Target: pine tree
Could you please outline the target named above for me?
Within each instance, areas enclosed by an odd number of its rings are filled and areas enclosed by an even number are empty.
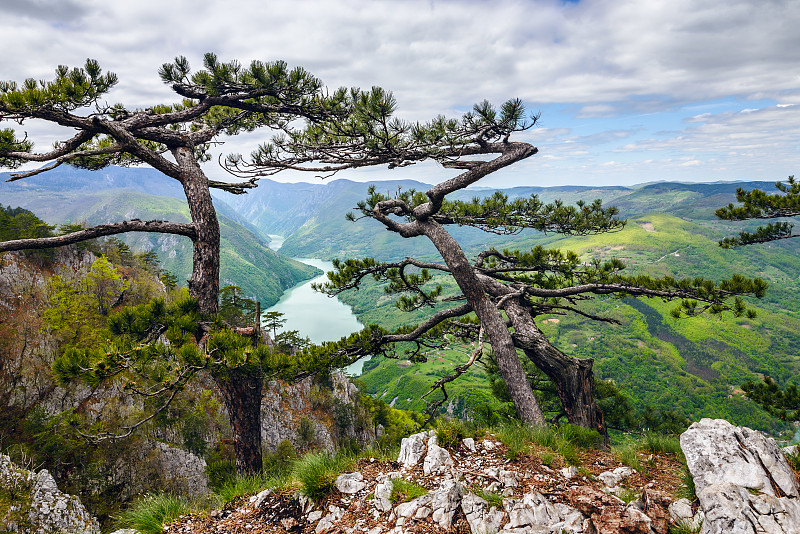
[[[551,313],[575,313],[592,319],[610,321],[581,310],[581,301],[594,296],[637,296],[680,300],[675,314],[718,313],[728,310],[738,315],[749,313],[739,294],[763,295],[765,282],[738,277],[717,283],[699,278],[688,280],[624,275],[621,261],[583,263],[574,253],[538,248],[527,252],[484,250],[472,262],[447,229],[450,225],[469,226],[497,234],[513,234],[526,228],[571,235],[587,235],[618,230],[624,225],[613,208],[604,208],[599,201],[568,206],[560,202],[545,204],[536,197],[512,200],[500,193],[470,202],[452,201],[447,198],[493,173],[537,154],[538,148],[510,137],[534,126],[539,116],[528,116],[520,100],[511,100],[496,108],[484,101],[460,119],[439,117],[425,124],[405,122],[393,116],[397,104],[391,94],[375,87],[371,91],[351,90],[342,106],[347,116],[292,129],[259,148],[248,161],[237,154],[226,159],[227,168],[243,177],[275,174],[285,169],[298,169],[328,175],[354,168],[386,164],[390,170],[430,159],[459,173],[425,191],[400,191],[395,194],[381,194],[371,187],[368,198],[358,204],[350,219],[371,218],[404,238],[425,237],[435,246],[443,261],[422,261],[411,258],[389,264],[370,259],[338,261],[322,290],[331,294],[357,288],[368,275],[386,284],[386,292],[400,295],[397,305],[406,310],[451,303],[414,328],[390,332],[370,328],[372,351],[396,342],[416,342],[419,349],[442,340],[443,331],[487,338],[518,414],[524,422],[541,424],[544,420],[516,351],[521,350],[548,378],[555,387],[569,422],[605,432],[604,416],[596,401],[592,359],[570,358],[551,344],[535,323],[538,316]],[[444,296],[432,273],[452,277],[461,293]],[[442,389],[481,356],[477,350],[474,357],[435,385]],[[412,358],[425,358],[418,349]]]
[[[331,114],[336,108],[336,97],[323,97],[321,82],[301,68],[289,69],[285,63],[253,61],[247,68],[236,61],[222,63],[211,53],[204,56],[204,69],[192,73],[187,58],[179,57],[159,69],[160,77],[182,101],[176,104],[160,104],[144,109],[130,109],[121,104],[110,106],[104,102],[106,95],[116,84],[119,78],[113,73],[103,73],[97,61],[89,59],[82,68],[57,67],[53,81],[0,82],[0,166],[13,169],[30,162],[47,163],[39,169],[12,174],[11,182],[43,173],[64,164],[95,171],[109,165],[147,164],[183,185],[192,222],[144,221],[136,219],[75,230],[67,235],[48,237],[35,235],[0,243],[0,252],[6,251],[57,247],[98,237],[136,231],[166,233],[185,236],[193,241],[193,270],[189,285],[190,294],[197,299],[203,314],[217,311],[219,285],[220,229],[210,192],[212,188],[240,194],[257,185],[257,179],[240,182],[222,182],[208,179],[199,164],[210,157],[208,151],[211,145],[221,143],[221,135],[233,135],[261,128],[280,128],[297,118],[312,119]],[[33,153],[33,144],[26,136],[20,139],[12,128],[2,128],[4,122],[24,123],[31,120],[43,121],[75,130],[73,137],[56,143],[51,151]]]
[[[106,104],[106,96],[118,81],[116,74],[103,73],[97,61],[89,59],[82,68],[58,67],[52,81],[0,82],[0,167],[15,169],[30,162],[45,163],[41,168],[11,174],[10,182],[45,173],[63,164],[96,171],[110,165],[147,165],[182,184],[190,213],[191,223],[135,219],[89,227],[70,227],[65,235],[19,235],[0,243],[0,252],[58,247],[105,236],[137,231],[173,234],[188,237],[193,241],[193,269],[188,285],[190,297],[181,310],[166,315],[177,323],[169,326],[177,341],[166,350],[155,338],[137,331],[120,330],[120,335],[145,346],[116,346],[97,353],[98,348],[70,352],[55,371],[64,379],[102,380],[115,378],[105,370],[125,368],[127,372],[145,371],[131,355],[146,353],[164,362],[179,361],[177,375],[155,390],[165,394],[165,407],[188,379],[206,365],[202,358],[194,364],[190,352],[205,353],[215,364],[212,374],[223,395],[233,424],[237,448],[237,468],[253,472],[261,469],[259,405],[264,374],[259,363],[250,361],[265,352],[266,348],[249,349],[253,339],[230,332],[214,332],[219,298],[220,228],[210,189],[220,189],[237,195],[257,186],[258,177],[243,181],[225,182],[208,179],[200,164],[210,158],[209,147],[222,143],[222,137],[263,128],[280,130],[295,120],[316,120],[336,116],[343,91],[325,95],[320,81],[301,68],[289,69],[285,63],[253,61],[247,68],[236,61],[223,63],[212,53],[204,55],[204,68],[193,73],[184,56],[161,66],[159,75],[179,99],[179,103],[154,105],[145,109]],[[74,130],[72,137],[57,142],[51,150],[37,153],[27,135],[21,138],[3,123],[23,124],[34,119]],[[103,313],[110,309],[104,288],[98,288]],[[165,319],[153,310],[138,310],[154,319]],[[191,336],[200,347],[183,348]],[[164,276],[166,286],[175,285],[174,277]],[[164,322],[149,326],[156,332]]]

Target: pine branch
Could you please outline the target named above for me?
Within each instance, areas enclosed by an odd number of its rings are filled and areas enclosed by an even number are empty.
[[[99,237],[139,231],[144,232],[167,233],[181,235],[194,239],[197,235],[193,224],[175,223],[164,221],[143,221],[134,219],[122,222],[95,226],[60,236],[41,238],[22,239],[10,241],[0,242],[0,252],[30,249],[41,249],[59,247],[76,243]]]

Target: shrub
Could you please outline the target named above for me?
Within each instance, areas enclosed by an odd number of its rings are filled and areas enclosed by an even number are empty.
[[[436,432],[438,445],[447,448],[451,448],[457,445],[463,439],[467,436],[467,429],[465,423],[459,419],[451,418],[438,418],[436,425]]]

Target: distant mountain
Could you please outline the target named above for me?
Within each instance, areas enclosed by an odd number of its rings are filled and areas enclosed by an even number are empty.
[[[285,254],[297,257],[319,257],[324,259],[371,256],[385,260],[394,260],[410,255],[428,257],[435,256],[437,251],[423,238],[405,240],[386,230],[382,225],[367,219],[351,223],[343,219],[346,213],[353,211],[359,201],[365,199],[370,184],[339,179],[330,182],[289,184],[266,180],[259,181],[259,187],[245,195],[219,195],[222,199],[263,233],[283,235],[286,239],[281,250]],[[715,208],[734,201],[736,187],[773,189],[773,182],[683,184],[663,182],[631,187],[558,186],[554,187],[526,186],[500,189],[511,198],[528,197],[536,193],[544,203],[559,199],[568,204],[581,200],[592,201],[599,198],[607,205],[618,206],[621,217],[630,217],[652,212],[662,212],[681,217],[706,221],[706,225],[718,225],[713,215]],[[500,237],[469,228],[453,228],[453,233],[466,250],[473,251],[489,246],[502,246],[510,239],[506,236]],[[400,190],[426,190],[432,186],[419,182],[390,180],[374,182],[379,191],[392,194]],[[461,190],[450,197],[456,201],[491,195],[496,190],[487,188]],[[519,235],[539,239],[542,235],[532,231],[524,231]]]
[[[180,184],[151,169],[112,168],[94,172],[63,167],[41,175],[14,182],[0,182],[0,203],[27,208],[50,224],[85,222],[98,224],[137,218],[144,220],[159,219],[188,222],[190,217]],[[259,299],[265,308],[277,302],[284,290],[319,273],[317,269],[282,256],[269,249],[267,238],[222,201],[215,201],[221,225],[221,285],[239,285],[247,295]],[[119,236],[134,250],[156,250],[164,267],[183,281],[192,275],[192,247],[189,238],[166,234],[131,233]],[[164,196],[154,196],[154,191]]]

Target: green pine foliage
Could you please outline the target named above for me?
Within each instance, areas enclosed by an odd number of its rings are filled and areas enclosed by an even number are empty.
[[[748,191],[741,188],[737,189],[736,199],[741,205],[730,204],[717,210],[716,214],[719,219],[738,221],[753,219],[769,219],[795,217],[800,214],[800,184],[790,175],[786,183],[778,182],[774,185],[779,193],[770,195],[758,189]],[[742,232],[736,237],[729,237],[720,241],[720,247],[729,248],[796,237],[798,236],[792,233],[793,225],[787,222],[774,222],[758,228],[752,232]]]

